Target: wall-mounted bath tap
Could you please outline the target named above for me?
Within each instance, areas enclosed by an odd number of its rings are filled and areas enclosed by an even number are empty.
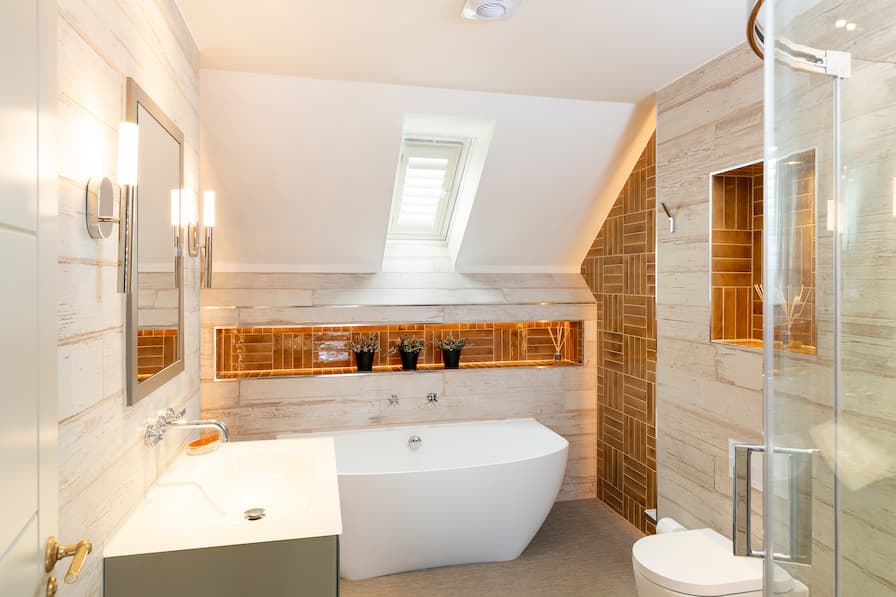
[[[389,405],[392,406],[398,406],[400,403],[400,399],[398,394],[392,394],[389,399]]]
[[[224,422],[216,419],[205,419],[201,420],[178,420],[168,424],[169,427],[179,427],[185,429],[198,429],[209,428],[217,430],[219,433],[221,442],[225,443],[229,441],[229,430]]]
[[[438,394],[434,392],[431,392],[426,395],[428,403],[437,403],[438,401]]]
[[[147,424],[144,435],[144,444],[149,447],[153,447],[159,444],[164,439],[166,431],[168,413],[158,415],[155,424]],[[173,413],[173,409],[168,410]]]
[[[169,424],[182,419],[186,414],[186,406],[179,411],[175,411],[173,408],[169,407],[161,417],[163,418],[166,424]]]
[[[229,442],[229,430],[224,422],[216,419],[192,420],[183,420],[186,413],[186,407],[179,412],[169,407],[165,413],[158,416],[156,423],[147,425],[144,435],[144,444],[150,447],[158,445],[164,438],[169,428],[176,427],[187,429],[213,428],[219,432],[221,443]]]

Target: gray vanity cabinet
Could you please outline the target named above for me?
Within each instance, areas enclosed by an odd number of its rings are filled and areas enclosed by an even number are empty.
[[[338,597],[338,536],[310,538],[114,557],[104,559],[104,593],[105,597],[264,597]]]

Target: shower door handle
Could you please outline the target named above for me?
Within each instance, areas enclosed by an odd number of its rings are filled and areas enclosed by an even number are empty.
[[[787,532],[789,543],[787,551],[782,553],[774,552],[774,558],[780,561],[804,564],[812,564],[812,535],[813,457],[817,450],[813,449],[787,448],[775,448],[773,455],[786,455],[788,463],[788,500],[789,518]],[[754,453],[766,453],[764,445],[735,444],[733,493],[734,497],[733,520],[733,537],[734,555],[765,558],[765,551],[752,549],[751,500],[751,461]],[[764,487],[763,491],[775,489]]]
[[[765,453],[765,445],[734,444],[733,495],[733,528],[732,535],[733,539],[734,555],[764,558],[764,552],[752,550],[751,501],[752,503],[751,488],[752,475],[751,464],[753,452]]]

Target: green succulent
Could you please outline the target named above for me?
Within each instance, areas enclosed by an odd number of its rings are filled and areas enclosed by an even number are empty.
[[[434,342],[438,348],[444,351],[451,351],[458,350],[468,345],[467,341],[462,338],[455,338],[450,335],[444,338],[438,339]]]
[[[401,352],[410,353],[419,353],[425,350],[425,344],[423,340],[416,338],[412,338],[406,335],[402,335],[399,339],[398,343],[390,349],[390,355],[394,355]]]
[[[348,341],[347,346],[350,350],[356,353],[363,352],[378,352],[380,349],[378,334],[374,332],[367,336],[360,336],[357,342],[350,340]]]

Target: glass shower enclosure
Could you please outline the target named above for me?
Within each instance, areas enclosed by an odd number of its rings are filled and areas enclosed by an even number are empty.
[[[765,595],[775,595],[775,572],[782,568],[806,585],[812,597],[870,597],[896,595],[896,0],[766,0],[764,10],[766,174],[764,260],[764,333],[766,380],[765,444],[751,451],[765,451],[762,545],[740,545],[765,559]],[[815,345],[808,348],[799,338],[811,338]]]

